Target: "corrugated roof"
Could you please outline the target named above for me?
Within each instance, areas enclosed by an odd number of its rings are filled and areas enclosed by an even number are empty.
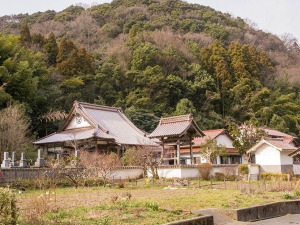
[[[185,133],[189,128],[193,126],[196,131],[200,135],[204,135],[203,133],[193,120],[193,118],[191,114],[186,115],[178,116],[163,118],[161,118],[160,122],[156,128],[148,137],[153,138],[162,137],[166,137],[179,136]]]

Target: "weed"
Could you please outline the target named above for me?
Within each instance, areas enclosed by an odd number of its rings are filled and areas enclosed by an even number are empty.
[[[294,196],[300,196],[300,190],[296,190],[294,194],[296,195]]]
[[[153,211],[158,211],[159,209],[159,207],[157,203],[153,202],[148,203],[148,201],[145,206],[147,207],[145,208],[151,209]]]
[[[108,217],[104,217],[103,219],[102,217],[101,224],[102,225],[109,225],[110,223],[110,218]]]
[[[286,200],[292,199],[292,197],[290,193],[286,192],[286,194],[285,192],[283,198]]]

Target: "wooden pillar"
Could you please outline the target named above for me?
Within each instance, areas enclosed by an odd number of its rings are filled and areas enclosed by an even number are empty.
[[[195,164],[194,163],[193,151],[192,140],[191,138],[190,140],[190,157],[191,165]]]
[[[177,143],[177,159],[176,162],[177,160],[177,165],[181,164],[180,163],[180,141],[178,138]]]
[[[161,160],[160,164],[163,164],[164,162],[164,154],[165,150],[164,145],[164,138],[163,137],[161,138],[162,146],[161,158],[160,162]]]
[[[122,147],[122,144],[121,147],[120,147],[118,147],[117,150],[117,154],[118,158],[122,158],[121,157],[120,153],[121,154],[120,152],[120,148],[123,148]]]

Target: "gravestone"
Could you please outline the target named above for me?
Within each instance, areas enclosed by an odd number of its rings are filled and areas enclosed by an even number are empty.
[[[28,166],[27,162],[25,158],[25,154],[23,151],[21,154],[20,167],[28,167]]]
[[[8,168],[10,166],[9,153],[8,152],[4,152],[4,158],[1,165],[1,168]]]
[[[35,166],[38,167],[44,167],[45,165],[45,161],[43,157],[43,152],[40,148],[38,151],[38,157],[36,163],[35,161]]]
[[[10,164],[10,167],[18,167],[18,164],[16,158],[16,152],[12,152],[12,160]]]
[[[80,151],[79,150],[75,150],[75,155],[76,159],[79,159],[80,155]]]

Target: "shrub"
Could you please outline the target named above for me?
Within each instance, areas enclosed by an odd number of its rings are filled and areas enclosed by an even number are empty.
[[[296,195],[294,196],[300,196],[300,191],[298,190],[296,190],[294,194]]]
[[[0,224],[9,225],[16,225],[17,223],[17,218],[18,210],[16,206],[16,197],[14,193],[8,188],[0,188]]]
[[[201,178],[204,180],[209,180],[211,171],[212,169],[212,165],[208,163],[202,163],[204,164],[200,164],[198,167],[200,174]]]
[[[215,179],[218,181],[223,181],[225,177],[224,173],[218,172],[216,172],[215,175]]]
[[[265,172],[266,173],[261,173],[261,179],[266,180],[287,180],[288,175],[286,174],[277,173]]]
[[[250,174],[249,173],[249,171],[248,164],[239,164],[238,167],[238,171],[240,175]]]

